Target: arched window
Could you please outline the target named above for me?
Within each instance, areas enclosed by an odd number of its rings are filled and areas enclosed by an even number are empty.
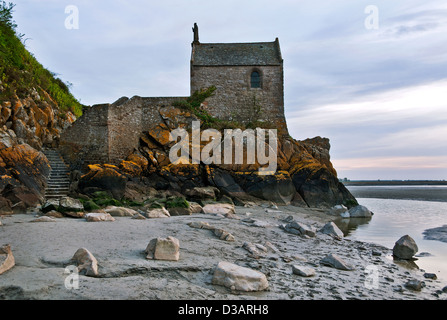
[[[261,76],[260,72],[256,71],[253,71],[251,74],[251,88],[261,88]]]

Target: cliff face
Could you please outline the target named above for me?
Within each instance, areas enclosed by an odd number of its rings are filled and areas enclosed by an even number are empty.
[[[279,204],[292,204],[300,206],[325,208],[338,204],[344,204],[350,207],[356,203],[355,199],[339,181],[330,160],[329,152],[330,146],[328,139],[319,137],[302,141],[298,141],[284,135],[278,137],[276,154],[277,168],[273,174],[259,176],[258,171],[261,166],[258,161],[253,164],[222,164],[205,164],[202,157],[200,164],[192,164],[191,157],[187,157],[189,164],[172,164],[169,158],[170,149],[177,143],[168,138],[173,129],[183,128],[191,133],[191,121],[200,121],[195,115],[183,109],[170,106],[159,108],[158,112],[162,115],[160,123],[147,131],[141,133],[138,148],[117,166],[105,165],[107,166],[89,165],[87,173],[77,182],[78,192],[88,194],[101,190],[109,190],[115,198],[126,197],[130,200],[142,199],[141,190],[148,188],[175,190],[185,195],[192,195],[195,187],[214,186],[220,190],[220,195],[230,196],[234,202],[242,204],[247,201],[259,199],[269,200]],[[221,163],[223,163],[224,143],[222,138],[221,143]],[[203,151],[209,141],[201,142],[199,148]],[[247,148],[243,148],[243,157],[247,160]],[[192,150],[192,140],[188,140],[188,149]],[[117,179],[121,180],[119,184],[111,184]]]
[[[56,79],[52,73],[47,70],[26,50],[21,41],[21,36],[17,36],[11,14],[13,6],[0,3],[0,178],[0,214],[5,214],[22,211],[38,204],[43,200],[46,178],[50,169],[47,158],[41,151],[43,147],[56,147],[58,142],[60,133],[77,119],[74,113],[80,114],[80,105],[69,92],[67,87],[60,79]]]

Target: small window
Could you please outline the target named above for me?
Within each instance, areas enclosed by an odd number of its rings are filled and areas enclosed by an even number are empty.
[[[259,72],[257,71],[253,71],[251,74],[251,88],[261,88],[261,76]]]

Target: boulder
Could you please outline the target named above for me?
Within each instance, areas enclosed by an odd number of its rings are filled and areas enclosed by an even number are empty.
[[[294,221],[293,221],[284,226],[284,230],[290,233],[302,236],[315,237],[316,235],[316,231],[314,227],[298,222]]]
[[[286,171],[278,171],[271,175],[260,175],[251,172],[245,173],[238,173],[234,175],[237,182],[245,191],[249,195],[262,199],[272,201],[276,203],[286,205],[290,204],[296,193],[295,187],[289,175]]]
[[[69,197],[63,197],[59,199],[59,207],[58,211],[62,213],[69,212],[80,212],[84,211],[84,208],[82,203],[80,200],[71,198]]]
[[[214,203],[212,204],[206,204],[202,209],[203,213],[208,214],[219,214],[224,215],[229,214],[227,213],[234,214],[235,213],[234,209],[234,205],[233,205],[226,203]]]
[[[123,197],[126,190],[127,177],[119,172],[119,170],[117,167],[109,165],[89,165],[89,172],[81,177],[78,183],[79,190],[83,193],[88,193],[92,190],[96,191],[98,190],[109,191],[115,199],[120,199]]]
[[[170,217],[170,213],[164,207],[162,208],[147,209],[145,216],[148,218],[165,218]]]
[[[370,218],[373,214],[370,210],[365,207],[361,205],[359,205],[350,209],[349,212],[350,218]]]
[[[202,211],[202,206],[199,204],[195,202],[189,202],[190,206],[191,213],[201,213]]]
[[[4,273],[10,269],[15,266],[15,260],[13,255],[9,244],[7,244],[0,247],[0,275]]]
[[[437,275],[434,273],[425,273],[423,274],[424,278],[425,278],[433,280],[437,280]]]
[[[77,218],[83,218],[85,213],[81,211],[66,211],[68,212],[64,212],[64,215],[68,217]]]
[[[63,214],[55,210],[52,210],[48,212],[45,215],[45,216],[55,218],[63,218],[64,216]]]
[[[45,213],[52,211],[57,211],[59,208],[59,199],[55,198],[56,199],[49,199],[42,205],[41,210],[44,214]]]
[[[310,267],[296,265],[292,265],[292,273],[303,277],[311,277],[315,275],[315,269],[314,269]]]
[[[76,252],[72,258],[71,261],[77,265],[79,274],[94,277],[98,276],[98,263],[96,259],[91,252],[84,248],[79,248]]]
[[[10,200],[0,196],[0,215],[8,215],[13,214],[12,206],[12,202]]]
[[[319,230],[321,233],[329,235],[337,239],[342,239],[344,236],[343,232],[342,232],[334,222],[328,222]]]
[[[93,222],[110,221],[115,221],[115,219],[109,214],[107,213],[97,212],[95,213],[89,213],[85,214],[85,218],[87,222]]]
[[[424,283],[423,282],[416,279],[412,279],[412,280],[407,281],[404,286],[408,289],[414,291],[421,291]]]
[[[221,261],[217,266],[213,274],[212,283],[216,285],[220,285],[234,290],[247,292],[254,291],[261,291],[267,289],[269,285],[266,276],[262,273],[258,271],[236,265],[225,261]]]
[[[320,262],[321,264],[327,266],[341,270],[345,270],[350,271],[355,270],[354,266],[351,265],[338,256],[334,254],[330,254],[323,258]]]
[[[179,240],[171,236],[166,237],[168,238],[156,238],[151,240],[146,248],[145,253],[147,254],[146,259],[157,260],[179,261],[179,251],[180,247],[179,244]]]
[[[219,190],[215,187],[209,186],[205,187],[195,187],[192,189],[185,190],[184,194],[188,197],[192,199],[199,200],[215,200],[218,194],[219,194]]]
[[[114,217],[116,216],[121,217],[127,216],[131,217],[139,213],[135,210],[129,208],[113,206],[109,206],[105,208],[104,211]]]
[[[418,247],[416,243],[413,238],[412,238],[408,235],[404,235],[396,242],[393,248],[393,256],[399,259],[408,260],[412,259],[412,258],[418,251]]]
[[[170,215],[173,216],[191,215],[192,213],[191,209],[188,207],[189,208],[179,207],[174,207],[166,209],[168,210]]]

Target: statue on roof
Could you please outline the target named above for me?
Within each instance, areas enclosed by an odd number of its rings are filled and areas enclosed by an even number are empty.
[[[199,41],[199,38],[198,27],[197,23],[194,23],[194,27],[192,28],[194,35],[193,43],[197,43],[198,45]]]

